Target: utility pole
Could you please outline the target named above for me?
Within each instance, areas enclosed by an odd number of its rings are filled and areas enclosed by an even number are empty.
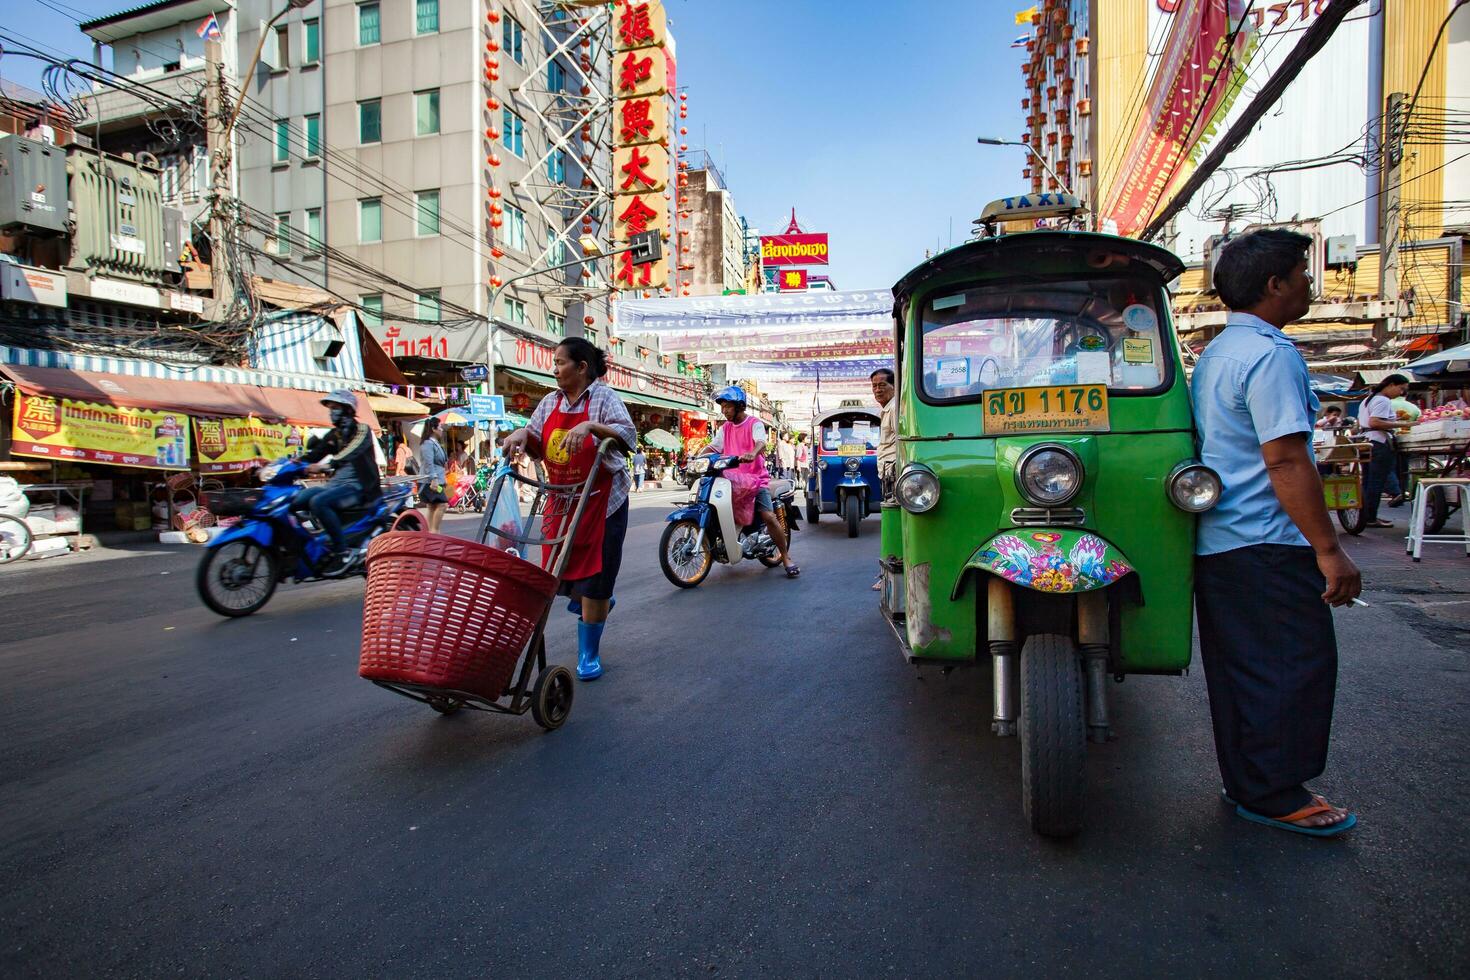
[[[227,317],[234,305],[233,279],[224,243],[229,233],[227,203],[230,197],[230,151],[228,125],[224,115],[227,107],[221,42],[207,39],[205,46],[206,147],[210,165],[210,215],[209,226],[211,265],[211,282],[214,300],[211,318],[217,321]]]
[[[1403,177],[1404,137],[1406,125],[1405,111],[1409,96],[1401,91],[1388,94],[1382,148],[1380,211],[1380,297],[1389,307],[1388,316],[1374,324],[1374,341],[1380,345],[1398,332],[1400,325],[1400,285],[1399,262],[1402,233],[1401,186]]]

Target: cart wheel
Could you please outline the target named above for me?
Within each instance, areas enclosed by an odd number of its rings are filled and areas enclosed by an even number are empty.
[[[820,504],[815,500],[811,494],[808,494],[806,498],[806,510],[807,522],[812,525],[816,525],[819,521],[821,512]]]
[[[28,552],[32,543],[32,534],[28,525],[22,520],[13,516],[0,514],[0,565],[19,559]]]
[[[431,708],[440,714],[446,716],[456,713],[464,704],[463,700],[438,696],[430,696],[427,702]]]
[[[1020,669],[1020,725],[1022,792],[1023,812],[1035,832],[1052,837],[1074,836],[1082,829],[1084,809],[1086,731],[1085,727],[1082,670],[1074,641],[1068,636],[1041,634],[1028,637],[1022,649]]]
[[[844,504],[845,514],[848,538],[858,538],[860,525],[862,519],[861,502],[855,494],[848,494]]]
[[[1362,509],[1358,508],[1336,510],[1336,515],[1338,522],[1345,532],[1354,535],[1360,535],[1366,527],[1366,516]]]
[[[661,569],[671,583],[681,588],[695,588],[706,578],[713,564],[713,553],[708,537],[702,533],[696,522],[688,519],[670,523],[666,526],[659,544],[659,558]]]
[[[1443,486],[1433,486],[1428,489],[1425,504],[1425,526],[1424,530],[1426,534],[1437,534],[1441,532],[1449,516],[1449,510],[1448,499]]]
[[[531,707],[533,718],[538,725],[549,731],[556,730],[566,721],[571,709],[575,691],[571,673],[566,667],[558,665],[540,673],[534,686]]]

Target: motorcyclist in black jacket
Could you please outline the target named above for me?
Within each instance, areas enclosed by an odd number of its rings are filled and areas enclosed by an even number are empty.
[[[321,403],[329,408],[333,429],[304,455],[308,473],[331,473],[327,486],[307,488],[298,496],[298,506],[308,508],[318,524],[332,540],[333,553],[318,571],[325,577],[341,576],[351,567],[353,555],[347,546],[340,511],[374,502],[382,493],[372,434],[368,426],[356,420],[357,401],[351,390],[339,389],[323,398]]]

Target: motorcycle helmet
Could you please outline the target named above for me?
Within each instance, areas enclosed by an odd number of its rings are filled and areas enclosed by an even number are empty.
[[[738,404],[746,404],[747,398],[745,391],[737,385],[729,385],[716,394],[714,399],[717,404],[728,401]]]

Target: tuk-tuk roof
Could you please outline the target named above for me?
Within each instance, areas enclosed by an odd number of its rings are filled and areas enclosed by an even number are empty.
[[[923,262],[900,279],[892,289],[897,307],[921,282],[935,275],[983,265],[989,260],[1007,261],[1022,269],[1025,265],[1027,253],[1039,253],[1060,250],[1096,249],[1121,254],[1154,270],[1166,284],[1184,272],[1183,261],[1166,248],[1138,240],[1089,232],[1043,230],[985,238],[950,249]]]
[[[875,419],[880,419],[882,408],[876,405],[863,405],[861,406],[851,406],[833,409],[819,413],[812,419],[812,428],[817,428],[830,419],[840,415],[858,413],[871,415]]]

